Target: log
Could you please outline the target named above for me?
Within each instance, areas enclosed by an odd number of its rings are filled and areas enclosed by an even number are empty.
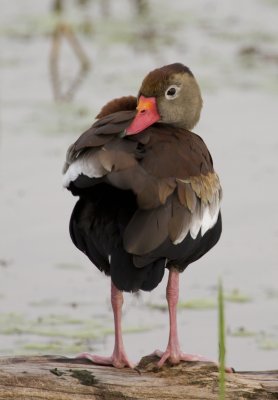
[[[165,365],[161,370],[156,367],[157,360],[155,356],[146,356],[140,362],[137,368],[133,370],[128,368],[119,370],[112,367],[100,366],[95,365],[86,360],[80,360],[54,356],[45,356],[25,357],[0,357],[0,399],[27,400],[69,400],[73,399],[108,400],[143,400],[169,400],[218,399],[218,369],[214,364],[201,362],[184,362],[176,366]],[[226,399],[278,399],[278,371],[268,371],[266,372],[239,372],[226,374]]]

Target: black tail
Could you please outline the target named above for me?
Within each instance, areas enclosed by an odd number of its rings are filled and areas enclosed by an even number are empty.
[[[142,268],[135,267],[133,260],[133,255],[126,252],[123,247],[123,232],[130,219],[137,207],[134,195],[120,190],[104,184],[98,185],[97,195],[79,199],[76,204],[71,217],[70,224],[70,233],[72,241],[78,249],[85,253],[95,266],[106,274],[111,276],[112,281],[119,290],[130,292],[140,290],[149,291],[155,288],[159,284],[163,277],[165,268],[165,258],[150,260],[149,264]]]

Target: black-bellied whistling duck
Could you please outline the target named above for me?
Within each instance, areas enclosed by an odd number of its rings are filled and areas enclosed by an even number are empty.
[[[174,364],[184,360],[205,360],[204,357],[185,354],[180,349],[177,330],[176,312],[179,288],[179,274],[191,263],[199,259],[217,243],[221,234],[221,216],[220,211],[221,189],[218,176],[214,171],[212,158],[203,140],[190,131],[199,120],[202,104],[200,89],[190,69],[178,62],[152,71],[144,79],[137,98],[132,96],[115,99],[103,107],[94,124],[69,148],[64,169],[64,186],[79,198],[70,219],[70,233],[74,244],[103,272],[111,277],[111,297],[115,326],[115,347],[111,357],[102,357],[85,353],[79,355],[96,363],[113,365],[117,367],[132,366],[124,350],[121,328],[121,312],[123,301],[123,291],[133,292],[138,290],[151,291],[159,284],[163,277],[166,268],[169,273],[166,295],[169,309],[170,323],[169,341],[165,352],[155,351],[160,358],[158,365],[162,366],[167,359]]]

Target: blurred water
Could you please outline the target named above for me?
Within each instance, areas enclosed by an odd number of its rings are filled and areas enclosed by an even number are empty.
[[[207,256],[188,268],[181,278],[181,301],[200,299],[216,301],[217,277],[222,276],[227,295],[236,290],[226,308],[228,364],[238,369],[277,369],[278,333],[277,310],[278,299],[277,244],[278,240],[277,189],[278,167],[277,107],[278,87],[277,81],[278,33],[276,18],[278,8],[275,2],[267,0],[224,2],[214,0],[172,1],[170,9],[167,0],[149,2],[149,13],[143,17],[137,15],[131,2],[122,0],[113,3],[108,17],[102,17],[99,2],[94,2],[85,10],[77,10],[75,3],[68,1],[65,17],[71,24],[91,61],[92,69],[70,104],[53,103],[49,74],[49,56],[51,35],[57,21],[50,13],[51,1],[38,2],[34,0],[21,2],[2,0],[0,20],[1,57],[0,64],[1,101],[0,182],[1,241],[0,246],[0,348],[1,354],[35,353],[58,353],[70,354],[87,349],[109,354],[113,347],[113,323],[109,302],[109,281],[90,265],[89,261],[73,247],[68,234],[68,221],[75,199],[61,188],[61,170],[67,148],[91,122],[103,104],[114,97],[136,93],[143,77],[151,68],[178,61],[185,63],[192,69],[202,88],[204,105],[201,121],[195,129],[205,140],[213,156],[224,190],[223,213],[224,229],[221,241]],[[123,321],[127,351],[134,361],[158,348],[165,349],[168,335],[168,314],[150,307],[150,303],[164,305],[165,280],[152,294],[126,295]],[[184,351],[201,353],[217,360],[217,309],[180,309],[179,316],[181,341]],[[61,65],[66,86],[78,66],[69,46],[64,47]],[[93,32],[87,36],[81,32],[80,24],[87,18],[91,18]]]

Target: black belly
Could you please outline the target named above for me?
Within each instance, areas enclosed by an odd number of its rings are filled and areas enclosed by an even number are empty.
[[[129,221],[137,208],[135,196],[131,191],[124,191],[103,183],[100,183],[86,192],[80,193],[81,197],[77,202],[73,211],[70,222],[70,232],[72,240],[78,249],[85,253],[98,269],[109,275],[118,289],[125,291],[131,291],[142,290],[149,291],[153,289],[159,284],[163,277],[165,269],[174,266],[182,271],[191,263],[197,260],[212,248],[220,238],[222,225],[220,212],[217,222],[213,228],[206,232],[203,237],[199,234],[195,240],[188,234],[180,244],[175,245],[168,239],[158,248],[148,255],[140,257],[127,253],[123,247],[123,233]]]

